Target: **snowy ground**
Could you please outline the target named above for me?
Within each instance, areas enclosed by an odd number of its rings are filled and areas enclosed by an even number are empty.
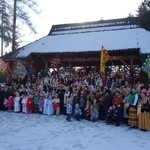
[[[68,122],[65,120],[65,116],[54,116],[50,117],[42,115],[36,114],[19,114],[4,112],[0,112],[0,150],[80,150],[109,150],[107,149],[116,150],[150,150],[150,131],[146,132],[139,131],[138,129],[130,129],[129,127],[121,125],[120,127],[116,127],[112,125],[107,125],[101,121],[94,123],[84,120],[78,122],[72,119],[72,122]]]

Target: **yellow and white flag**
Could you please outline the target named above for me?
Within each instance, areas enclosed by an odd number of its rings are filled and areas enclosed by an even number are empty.
[[[100,61],[100,71],[101,75],[105,75],[105,65],[110,59],[110,57],[106,49],[102,46],[101,54]]]

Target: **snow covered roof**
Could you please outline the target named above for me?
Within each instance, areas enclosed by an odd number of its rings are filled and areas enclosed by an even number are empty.
[[[130,49],[131,48],[140,48],[141,53],[149,53],[150,51],[150,32],[144,29],[139,27],[140,26],[136,23],[132,23],[125,18],[125,21],[122,19],[115,21],[112,20],[108,22],[97,22],[77,24],[71,25],[73,24],[61,25],[57,25],[53,26],[49,34],[49,35],[46,36],[21,48],[17,52],[16,57],[27,57],[29,54],[34,53],[50,53],[61,52],[59,53],[66,52],[76,52],[97,51],[101,50],[102,45],[108,50]]]

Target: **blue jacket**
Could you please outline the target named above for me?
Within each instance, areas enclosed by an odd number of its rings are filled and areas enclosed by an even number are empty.
[[[72,114],[72,104],[71,103],[67,103],[66,110],[67,114]]]
[[[74,113],[74,115],[81,115],[82,113],[81,109],[79,108],[75,108]]]

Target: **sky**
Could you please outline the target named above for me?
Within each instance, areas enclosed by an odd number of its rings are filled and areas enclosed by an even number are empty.
[[[37,0],[37,2],[39,6],[39,10],[41,11],[40,15],[37,15],[33,13],[30,14],[31,17],[34,25],[37,31],[36,35],[32,33],[25,27],[23,27],[23,32],[22,30],[23,37],[21,38],[22,42],[20,45],[21,46],[25,45],[45,36],[50,32],[51,26],[57,24],[76,23],[92,21],[97,21],[103,19],[103,20],[110,19],[114,19],[127,17],[130,13],[134,15],[135,17],[137,14],[138,6],[141,4],[142,0]]]

